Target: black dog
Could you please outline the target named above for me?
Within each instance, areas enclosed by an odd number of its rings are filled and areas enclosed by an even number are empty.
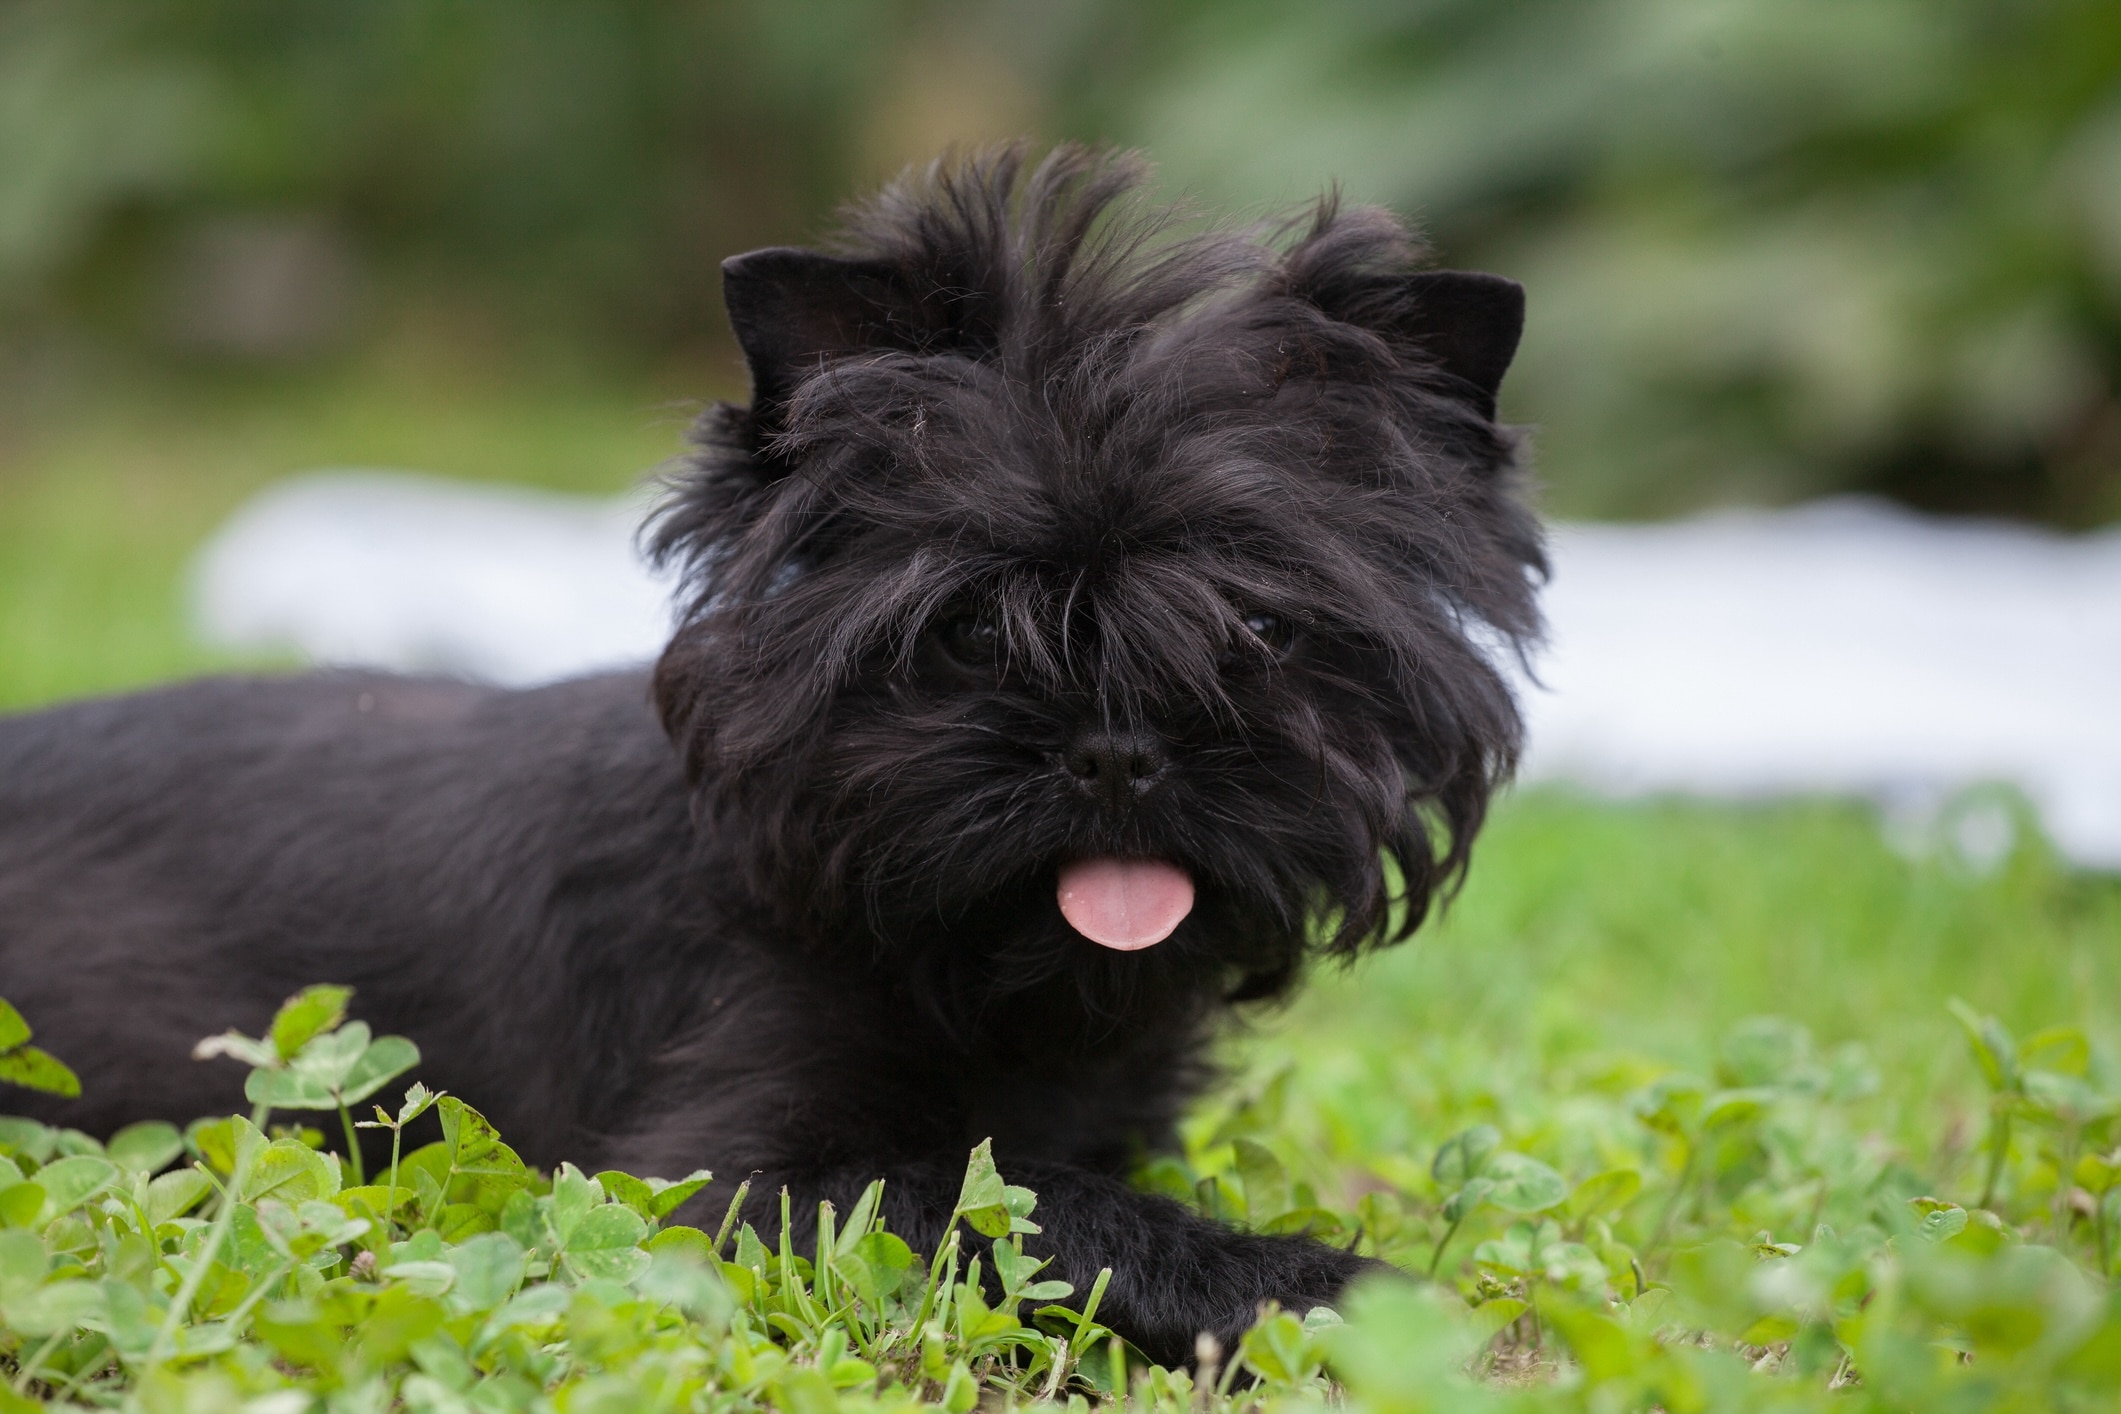
[[[27,1108],[90,1130],[240,1107],[235,1068],[185,1059],[206,1030],[261,1026],[283,995],[318,979],[354,984],[359,1015],[422,1045],[424,1079],[481,1104],[528,1157],[675,1175],[698,1166],[793,1191],[797,1214],[885,1175],[893,1226],[917,1245],[936,1240],[971,1145],[991,1135],[1005,1175],[1038,1191],[1043,1250],[1079,1292],[1113,1268],[1102,1316],[1159,1361],[1184,1360],[1203,1329],[1229,1340],[1268,1298],[1296,1308],[1331,1300],[1363,1261],[1310,1240],[1235,1234],[1121,1181],[1207,1079],[1202,1047],[1232,1004],[1284,994],[1311,958],[1403,937],[1457,873],[1520,734],[1513,700],[1490,656],[1533,633],[1541,549],[1492,400],[1521,328],[1521,291],[1494,276],[1416,271],[1420,248],[1387,213],[1325,204],[1287,231],[1183,233],[1130,198],[1141,164],[1063,147],[1034,168],[1013,148],[907,178],[853,214],[837,255],[765,249],[726,264],[727,303],[755,383],[752,406],[710,411],[653,535],[690,573],[689,611],[656,670],[516,691],[361,674],[209,681],[0,723],[0,988],[86,1081],[83,1100]]]

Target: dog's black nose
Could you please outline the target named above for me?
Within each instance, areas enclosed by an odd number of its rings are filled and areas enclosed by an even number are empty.
[[[1153,787],[1169,768],[1169,757],[1161,741],[1151,733],[1086,728],[1075,736],[1065,755],[1066,768],[1081,786],[1114,808],[1123,808]]]

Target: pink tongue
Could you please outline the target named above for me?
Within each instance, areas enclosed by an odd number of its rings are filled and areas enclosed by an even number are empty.
[[[1113,949],[1130,951],[1148,948],[1169,936],[1192,909],[1195,894],[1189,874],[1173,865],[1159,861],[1105,857],[1080,861],[1064,867],[1059,874],[1058,903],[1068,923],[1089,940]]]

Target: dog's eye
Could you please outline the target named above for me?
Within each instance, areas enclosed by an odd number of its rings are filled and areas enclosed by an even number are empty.
[[[1265,612],[1255,612],[1245,616],[1244,627],[1256,638],[1275,654],[1286,653],[1295,643],[1295,632],[1293,626],[1279,616]]]
[[[951,617],[939,625],[938,638],[947,655],[960,665],[972,668],[992,667],[999,654],[1000,634],[997,626],[988,619],[968,614]]]

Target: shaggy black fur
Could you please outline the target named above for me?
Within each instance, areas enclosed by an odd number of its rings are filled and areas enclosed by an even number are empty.
[[[1158,1360],[1184,1360],[1202,1329],[1230,1339],[1267,1298],[1296,1308],[1331,1299],[1363,1262],[1310,1240],[1235,1234],[1121,1182],[1205,1080],[1202,1046],[1233,1002],[1285,993],[1308,958],[1404,937],[1458,872],[1519,736],[1514,701],[1488,656],[1533,633],[1540,546],[1492,400],[1517,338],[1522,295],[1494,277],[1416,270],[1422,251],[1387,213],[1326,204],[1287,230],[1185,233],[1131,199],[1139,164],[1064,147],[1034,169],[1012,148],[907,178],[852,214],[838,254],[765,250],[727,264],[730,315],[753,366],[754,404],[709,412],[652,534],[689,573],[689,612],[656,670],[517,692],[370,675],[212,681],[0,722],[0,987],[86,1082],[83,1100],[25,1107],[89,1130],[237,1107],[236,1069],[184,1058],[206,1030],[261,1027],[283,995],[317,979],[355,984],[359,1015],[420,1042],[426,1080],[480,1103],[528,1157],[674,1174],[699,1166],[793,1190],[797,1214],[886,1175],[893,1223],[917,1245],[936,1240],[970,1146],[990,1135],[1006,1175],[1040,1193],[1041,1250],[1080,1291],[1114,1268],[1102,1316]],[[1055,871],[1071,858],[1161,857],[1191,870],[1200,902],[1167,942],[1113,953],[1073,933],[1055,907]]]

